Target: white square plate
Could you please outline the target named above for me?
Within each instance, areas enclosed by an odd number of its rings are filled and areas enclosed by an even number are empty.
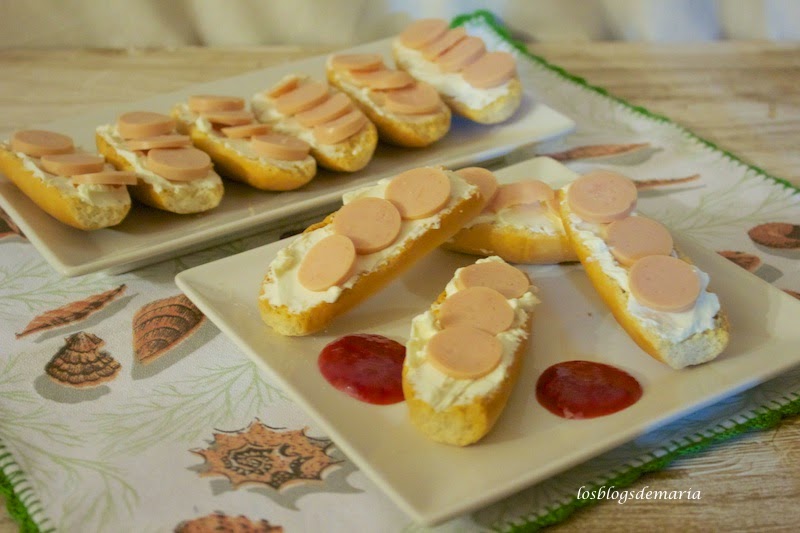
[[[63,225],[42,211],[0,174],[0,203],[51,265],[64,275],[73,276],[101,270],[118,273],[184,253],[190,250],[286,223],[300,215],[334,209],[344,192],[410,168],[434,164],[455,168],[501,156],[516,148],[565,134],[574,128],[573,121],[537,101],[536,88],[526,82],[523,103],[513,118],[499,125],[485,126],[455,117],[450,132],[441,140],[425,149],[404,149],[380,144],[371,162],[361,171],[349,174],[321,171],[310,184],[296,191],[277,193],[265,192],[225,180],[225,195],[220,205],[209,213],[181,216],[138,205],[134,206],[127,218],[118,226],[92,232],[83,232]],[[288,73],[306,73],[319,80],[324,80],[326,55],[307,59],[212,82],[192,85],[178,91],[139,101],[111,106],[97,111],[36,126],[70,135],[79,146],[94,150],[94,131],[97,126],[115,121],[122,112],[136,110],[168,112],[174,104],[187,100],[191,94],[230,94],[250,98],[254,93],[266,89]],[[350,52],[379,53],[390,59],[390,39],[352,48]]]
[[[403,343],[408,339],[411,318],[429,307],[458,267],[474,262],[474,257],[436,250],[398,280],[354,310],[336,320],[326,332],[303,338],[287,338],[275,334],[261,322],[257,304],[260,283],[270,261],[287,242],[283,241],[185,271],[175,278],[180,288],[226,334],[290,393],[353,462],[418,522],[432,524],[479,507],[524,488],[722,398],[758,384],[800,362],[800,330],[796,326],[800,303],[715,253],[685,239],[677,238],[678,245],[711,277],[713,290],[718,294],[731,322],[731,342],[725,353],[711,363],[677,372],[647,356],[627,337],[596,294],[579,265],[530,267],[526,269],[540,289],[542,303],[536,310],[532,338],[521,375],[503,415],[491,433],[476,445],[460,448],[430,442],[410,425],[404,403],[381,407],[357,401],[328,385],[316,367],[317,354],[329,342],[348,333],[379,333]],[[596,360],[617,366],[637,377],[645,392],[640,401],[617,414],[589,420],[566,420],[553,415],[536,403],[535,382],[544,369],[557,362],[575,359]],[[573,178],[574,173],[548,158],[537,158],[497,172],[500,181],[547,176],[557,185]]]

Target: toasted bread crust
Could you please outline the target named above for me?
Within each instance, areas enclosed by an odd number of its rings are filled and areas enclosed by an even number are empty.
[[[300,313],[291,312],[285,305],[274,306],[263,297],[264,292],[262,283],[259,301],[261,316],[265,323],[282,335],[293,336],[307,335],[324,329],[331,320],[352,308],[376,292],[455,233],[481,210],[483,201],[476,189],[474,194],[461,201],[453,210],[442,218],[439,228],[430,230],[414,240],[408,242],[402,250],[378,269],[362,275],[353,286],[342,291],[338,299],[331,303],[324,302]],[[337,213],[333,213],[321,222],[309,227],[306,231],[312,231],[331,223]],[[273,282],[268,273],[263,283]]]
[[[156,208],[179,214],[189,214],[207,211],[217,206],[223,197],[224,189],[221,182],[214,187],[207,188],[193,187],[190,182],[182,184],[179,191],[169,190],[158,191],[151,185],[139,179],[137,185],[129,186],[129,192],[137,201]],[[109,143],[99,133],[95,137],[98,150],[107,160],[119,170],[135,171],[132,165],[117,152],[116,148]]]
[[[530,229],[485,222],[463,229],[442,246],[446,249],[473,255],[484,256],[496,255],[508,262],[520,264],[551,264],[574,261],[578,259],[565,233],[549,234],[531,231]]]
[[[617,321],[640,348],[657,360],[677,369],[710,361],[719,355],[728,344],[730,328],[726,313],[721,309],[714,318],[714,328],[697,333],[679,342],[672,342],[660,336],[658,332],[648,327],[627,311],[629,295],[610,277],[605,273],[597,261],[590,260],[591,251],[578,237],[569,221],[569,209],[562,190],[557,192],[562,218],[567,235],[593,286],[610,310]],[[679,252],[679,258],[690,263],[689,258]]]
[[[221,143],[214,140],[208,133],[204,132],[191,123],[181,120],[179,111],[173,110],[172,116],[176,121],[176,128],[179,133],[189,135],[195,147],[209,154],[217,170],[227,178],[249,185],[260,190],[275,191],[284,191],[297,189],[311,181],[316,174],[316,164],[313,158],[309,158],[300,165],[284,168],[254,159],[244,157]]]
[[[76,194],[66,194],[57,187],[46,183],[31,173],[24,165],[23,160],[13,152],[0,148],[0,171],[44,211],[61,222],[78,229],[89,231],[103,228],[119,224],[127,215],[131,207],[131,203],[109,206],[98,206],[86,201]]]

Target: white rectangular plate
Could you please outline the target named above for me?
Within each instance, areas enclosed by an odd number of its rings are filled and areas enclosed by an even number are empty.
[[[512,118],[500,125],[486,126],[455,117],[450,132],[434,145],[421,149],[404,149],[380,144],[371,162],[361,171],[349,174],[321,171],[310,184],[297,191],[277,193],[264,192],[230,181],[225,182],[226,192],[221,204],[211,212],[195,215],[176,215],[137,205],[119,226],[92,232],[83,232],[63,225],[42,211],[0,174],[0,206],[7,211],[50,264],[64,275],[73,276],[101,270],[118,273],[184,253],[190,250],[285,223],[299,215],[335,206],[344,192],[410,168],[434,164],[455,168],[501,156],[518,147],[565,134],[574,128],[573,121],[537,101],[535,88],[526,83],[523,104]],[[71,135],[79,146],[94,150],[94,131],[97,126],[115,121],[120,113],[133,110],[147,110],[167,113],[174,104],[187,100],[191,94],[227,94],[241,96],[249,100],[252,95],[267,88],[288,73],[306,73],[319,80],[325,80],[325,55],[224,79],[190,86],[178,91],[139,101],[111,106],[89,113],[36,126]],[[391,44],[389,39],[353,48],[348,51],[381,53],[389,61]]]
[[[260,283],[270,261],[287,242],[279,242],[185,271],[176,277],[178,285],[215,324],[286,389],[336,443],[377,484],[417,521],[431,524],[490,503],[724,397],[748,389],[800,362],[799,302],[713,252],[680,237],[677,244],[711,277],[713,287],[729,316],[732,332],[726,352],[713,362],[677,372],[647,356],[624,334],[591,286],[580,265],[525,267],[540,289],[542,303],[536,310],[532,336],[522,373],[506,409],[493,431],[475,446],[460,448],[430,442],[410,425],[404,403],[383,407],[362,403],[330,387],[316,367],[317,354],[330,341],[350,333],[379,333],[403,343],[408,339],[411,318],[429,307],[458,267],[472,263],[476,258],[437,250],[409,272],[355,310],[336,320],[326,332],[300,339],[277,336],[261,322],[257,304]],[[548,413],[535,399],[535,382],[544,369],[557,362],[576,359],[593,360],[615,365],[634,375],[644,387],[644,397],[630,408],[609,416],[588,420],[566,420]],[[502,182],[533,176],[550,176],[554,184],[571,179],[571,171],[547,158],[539,158],[496,172]]]

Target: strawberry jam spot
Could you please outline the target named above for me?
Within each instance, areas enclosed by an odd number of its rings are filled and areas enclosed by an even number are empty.
[[[559,363],[547,368],[538,379],[536,387],[536,397],[540,404],[555,415],[570,419],[585,419],[608,415],[623,410],[638,401],[642,394],[642,387],[633,376],[615,367],[600,363],[576,360]]]
[[[383,405],[397,403],[404,400],[402,388],[402,371],[405,354],[405,347],[397,342],[380,335],[368,334],[357,334],[342,337],[326,345],[320,353],[318,360],[318,367],[327,381],[337,389],[359,400],[369,403]]]

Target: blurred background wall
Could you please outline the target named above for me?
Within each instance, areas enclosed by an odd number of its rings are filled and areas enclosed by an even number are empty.
[[[115,48],[196,45],[320,44],[327,45],[346,45],[370,41],[397,33],[414,18],[431,17],[451,18],[455,15],[479,9],[490,9],[521,39],[547,41],[629,40],[664,42],[689,42],[728,39],[800,40],[800,0],[499,0],[495,1],[455,0],[69,0],[0,0],[0,48],[87,47]]]

